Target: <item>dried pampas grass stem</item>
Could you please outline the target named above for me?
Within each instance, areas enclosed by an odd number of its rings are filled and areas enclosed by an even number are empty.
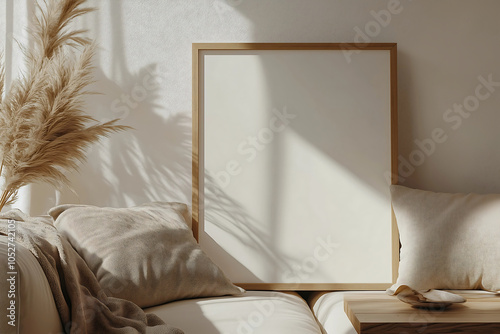
[[[5,95],[3,59],[0,59],[0,152],[1,159],[0,173],[3,177],[3,190],[0,200],[0,210],[7,204],[14,202],[20,187],[35,182],[47,182],[58,188],[69,183],[64,171],[78,170],[78,163],[85,160],[85,151],[88,146],[113,132],[124,130],[126,126],[116,125],[116,120],[104,123],[99,123],[83,111],[83,97],[91,93],[85,90],[92,81],[92,59],[95,47],[91,40],[82,37],[83,30],[71,31],[67,29],[69,24],[74,18],[94,10],[90,8],[83,8],[84,0],[48,0],[43,8],[37,4],[40,12],[35,21],[34,27],[31,32],[35,43],[32,50],[23,49],[27,62],[27,71],[13,82]]]

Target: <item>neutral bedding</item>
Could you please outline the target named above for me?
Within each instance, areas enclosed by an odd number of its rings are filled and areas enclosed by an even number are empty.
[[[16,241],[31,252],[37,259],[47,279],[60,317],[64,327],[71,327],[71,334],[88,333],[105,333],[109,334],[118,333],[179,334],[184,332],[164,323],[160,318],[151,313],[145,314],[141,308],[130,301],[106,296],[100,287],[94,275],[84,261],[72,247],[66,239],[61,237],[53,225],[51,218],[29,217],[18,210],[14,210],[0,215],[0,234],[6,235],[8,230],[8,219],[16,219]]]
[[[296,334],[321,333],[320,328],[306,302],[297,294],[292,292],[288,293],[269,291],[248,291],[244,295],[191,299],[182,300],[144,309],[147,314],[154,314],[166,323],[192,334],[218,334],[223,333],[240,334],[255,333],[253,334],[285,333]],[[16,260],[21,283],[18,303],[20,304],[19,333],[42,334],[59,334],[63,332],[57,308],[53,298],[50,285],[36,258],[26,248],[17,246]],[[7,261],[7,244],[5,236],[0,236],[0,252],[3,263]],[[17,333],[4,326],[3,321],[0,333],[4,334]],[[104,333],[101,329],[90,333]]]

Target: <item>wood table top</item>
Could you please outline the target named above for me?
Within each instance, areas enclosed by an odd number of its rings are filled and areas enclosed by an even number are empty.
[[[476,293],[464,293],[452,291],[461,295],[467,299],[466,303],[452,305],[447,308],[432,310],[418,309],[400,301],[397,297],[383,294],[346,294],[344,298],[344,309],[348,317],[359,334],[385,333],[389,334],[432,333],[476,333],[487,334],[500,333],[500,295],[489,293],[480,294]]]

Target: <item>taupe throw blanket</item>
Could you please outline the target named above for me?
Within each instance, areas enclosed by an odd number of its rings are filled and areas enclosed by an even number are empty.
[[[13,210],[6,213],[0,214],[0,234],[7,234],[7,227],[8,219],[16,220],[16,241],[34,254],[48,279],[63,326],[66,333],[77,334],[83,333],[94,334],[102,333],[111,334],[115,333],[182,334],[182,331],[166,324],[158,317],[152,314],[145,314],[142,309],[130,301],[106,296],[100,287],[94,275],[85,262],[73,248],[67,240],[59,235],[50,218],[36,217],[30,217],[17,210]]]

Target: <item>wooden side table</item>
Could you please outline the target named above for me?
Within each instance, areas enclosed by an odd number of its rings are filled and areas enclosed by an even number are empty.
[[[443,334],[448,333],[468,333],[489,334],[500,333],[500,296],[492,294],[460,293],[468,302],[452,305],[446,309],[438,310],[426,310],[413,308],[409,305],[400,301],[394,296],[379,294],[372,295],[366,294],[346,294],[344,298],[344,310],[356,330],[360,334],[384,333],[391,334],[405,334],[416,333],[420,334],[435,333]]]

